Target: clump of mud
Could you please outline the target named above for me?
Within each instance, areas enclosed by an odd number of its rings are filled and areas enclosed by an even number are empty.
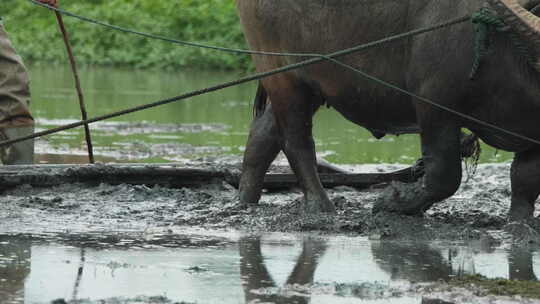
[[[234,229],[257,232],[278,231],[288,232],[303,231],[319,231],[323,233],[347,233],[378,238],[444,239],[449,240],[466,239],[481,239],[492,243],[493,231],[502,238],[511,196],[508,164],[480,165],[477,174],[464,183],[454,196],[434,206],[422,217],[403,216],[394,214],[371,214],[371,207],[382,190],[382,185],[364,191],[348,187],[339,187],[327,190],[337,209],[337,215],[308,215],[303,212],[301,191],[294,189],[264,194],[259,205],[246,208],[237,205],[237,190],[226,183],[212,184],[197,188],[171,189],[157,186],[113,185],[102,184],[96,187],[83,184],[71,184],[50,188],[36,188],[24,186],[5,192],[0,199],[0,233],[84,233],[100,231],[144,231],[151,228],[161,228],[198,227],[206,229]],[[392,170],[395,166],[350,166],[346,168],[356,172],[363,172],[384,169]],[[217,162],[214,166],[224,167],[238,171],[238,163]],[[279,173],[287,171],[287,167],[275,166],[271,169]],[[539,232],[540,225],[536,219],[529,225]]]

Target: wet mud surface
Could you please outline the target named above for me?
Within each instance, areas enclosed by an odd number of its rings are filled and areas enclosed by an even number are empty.
[[[453,197],[435,205],[422,217],[416,217],[387,214],[372,215],[371,208],[376,198],[384,189],[384,185],[376,186],[369,189],[359,190],[349,187],[338,187],[327,190],[337,209],[337,215],[309,215],[302,211],[303,198],[300,189],[286,189],[275,192],[264,192],[260,204],[247,208],[237,205],[237,189],[226,183],[207,184],[203,187],[175,189],[155,186],[101,184],[96,186],[81,184],[68,184],[50,188],[37,188],[25,186],[5,191],[0,200],[0,233],[22,233],[63,232],[84,233],[104,230],[113,231],[138,231],[149,228],[197,227],[207,229],[231,229],[254,232],[293,232],[316,231],[320,233],[350,233],[354,235],[393,239],[459,240],[465,238],[479,238],[490,235],[499,239],[503,237],[510,200],[509,164],[480,165],[477,173],[468,180]],[[193,167],[226,169],[232,172],[239,171],[240,165],[232,156],[225,161],[210,159],[188,164]],[[401,167],[396,165],[343,166],[350,172],[392,171]],[[288,168],[279,163],[270,169],[274,172],[287,172]],[[534,229],[540,225],[536,219],[527,224]]]
[[[264,193],[260,205],[245,209],[237,206],[237,190],[225,183],[210,184],[203,187],[175,189],[154,186],[69,184],[51,188],[22,187],[6,191],[0,198],[0,283],[11,281],[0,293],[9,294],[11,303],[50,303],[55,299],[69,303],[281,303],[362,303],[446,303],[429,300],[438,299],[453,303],[540,303],[536,300],[512,296],[492,296],[477,287],[457,287],[449,285],[447,281],[464,274],[480,274],[489,278],[499,277],[535,281],[539,275],[538,236],[540,225],[538,218],[525,223],[507,225],[506,216],[510,203],[509,163],[479,165],[477,173],[468,180],[453,197],[436,205],[421,218],[388,214],[371,215],[371,208],[384,186],[363,190],[343,186],[327,190],[337,209],[337,215],[307,215],[303,212],[301,191],[293,189]],[[208,158],[189,163],[201,167],[219,167],[234,171],[240,168],[238,157],[216,159]],[[31,294],[39,293],[49,275],[64,266],[68,267],[64,279],[48,287],[50,298],[41,298],[33,302]],[[73,291],[81,261],[90,265],[92,273],[106,273],[94,281],[83,276],[79,294],[74,298]],[[397,165],[343,166],[352,172],[374,172],[400,169]],[[272,167],[273,172],[289,171],[282,160]],[[99,283],[108,281],[122,292],[114,293]],[[186,252],[201,259],[187,264]],[[295,264],[307,267],[294,272]],[[272,272],[274,267],[283,272],[278,275]],[[173,268],[180,276],[170,274]],[[271,252],[280,252],[277,257]]]

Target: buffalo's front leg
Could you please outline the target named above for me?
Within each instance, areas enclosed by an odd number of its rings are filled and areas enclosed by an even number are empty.
[[[310,93],[309,89],[300,86],[281,91],[269,95],[272,101],[273,110],[283,139],[283,150],[303,190],[305,199],[305,211],[309,213],[328,212],[335,213],[335,208],[333,204],[329,199],[321,184],[317,171],[317,161],[315,151],[315,146],[312,134],[312,117],[319,105],[316,101],[312,100],[313,96]]]
[[[265,174],[272,162],[280,151],[280,142],[279,135],[271,107],[269,104],[262,114],[255,118],[252,124],[248,141],[244,155],[242,174],[239,185],[239,193],[240,203],[244,205],[253,204],[257,204],[261,196]]]
[[[461,180],[460,133],[459,128],[450,122],[446,123],[423,123],[421,136],[422,150],[425,174],[418,182],[407,184],[396,182],[386,189],[379,198],[374,205],[373,212],[387,211],[401,213],[411,215],[422,213],[435,203],[453,195],[458,188]]]

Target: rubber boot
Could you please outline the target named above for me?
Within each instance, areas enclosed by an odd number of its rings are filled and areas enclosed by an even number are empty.
[[[0,147],[0,159],[4,165],[25,165],[34,163],[34,139],[24,141],[20,142],[3,147]],[[0,129],[0,139],[5,140],[13,139],[21,137],[30,135],[34,133],[34,126],[28,126],[26,127],[16,127],[10,128]]]

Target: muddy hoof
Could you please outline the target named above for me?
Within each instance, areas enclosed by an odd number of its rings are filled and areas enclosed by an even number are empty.
[[[245,211],[256,210],[259,206],[259,204],[257,202],[256,204],[250,203],[246,204],[244,203],[238,202],[231,207],[232,210],[241,211]]]
[[[251,191],[240,190],[235,196],[235,200],[237,201],[240,206],[244,206],[246,208],[250,207],[254,207],[258,205],[260,198],[260,193],[256,193]]]
[[[421,181],[409,184],[394,182],[385,188],[374,204],[372,211],[373,214],[384,212],[390,212],[408,215],[421,215],[425,210],[427,205],[424,196],[424,191],[422,188]]]
[[[234,203],[234,208],[240,210],[246,210],[251,208],[255,208],[259,205],[258,202],[259,201],[247,200],[241,198],[243,197],[239,194],[236,194],[232,200],[233,205]]]
[[[445,301],[441,299],[433,298],[429,298],[423,297],[422,300],[421,304],[455,304],[455,302],[451,302]]]
[[[526,221],[534,218],[534,205],[530,204],[532,205],[526,204],[528,205],[516,206],[512,206],[509,213],[508,217],[508,221],[511,222]]]
[[[505,231],[511,235],[513,243],[518,244],[540,244],[540,233],[530,226],[527,222],[523,221],[518,222],[512,222],[508,224],[504,227],[504,231]]]
[[[321,213],[336,214],[336,209],[333,203],[329,200],[309,200],[309,199],[305,201],[304,206],[304,212],[308,214],[317,214]]]

